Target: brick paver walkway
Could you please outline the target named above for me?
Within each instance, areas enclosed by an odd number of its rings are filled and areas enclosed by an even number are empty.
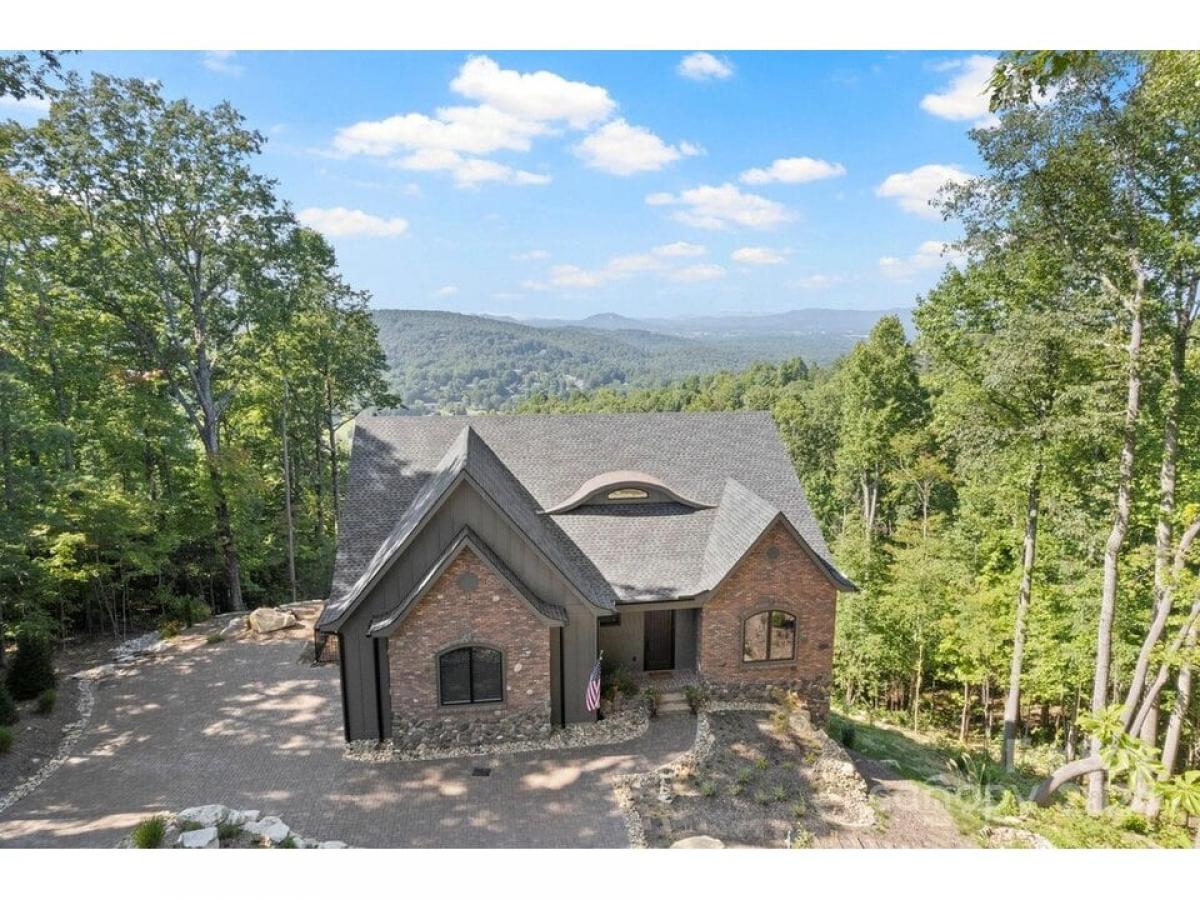
[[[273,640],[237,640],[209,646],[189,638],[179,650],[96,685],[96,708],[87,730],[69,761],[29,796],[0,814],[0,847],[112,847],[140,820],[153,813],[213,802],[278,815],[303,836],[368,847],[626,847],[626,832],[611,788],[615,776],[658,766],[692,745],[695,721],[690,715],[655,720],[647,734],[633,741],[604,747],[445,761],[374,764],[344,761],[336,666],[315,668],[298,662],[308,630],[297,629]],[[473,777],[475,766],[491,766],[489,777]]]

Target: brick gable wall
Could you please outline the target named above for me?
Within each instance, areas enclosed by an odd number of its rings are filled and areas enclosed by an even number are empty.
[[[699,670],[718,697],[763,695],[772,686],[794,689],[803,697],[814,720],[822,721],[828,713],[836,607],[836,590],[786,527],[778,523],[763,536],[702,607],[699,640]],[[765,663],[743,663],[742,658],[743,621],[750,615],[770,609],[784,610],[797,616],[796,652],[793,660]]]
[[[551,706],[550,628],[537,618],[526,603],[469,548],[464,548],[399,625],[387,643],[393,717],[393,738],[398,747],[419,743],[462,743],[509,737],[526,737],[549,729]],[[437,656],[445,649],[477,643],[500,649],[503,653],[505,700],[501,703],[443,707],[439,701]]]

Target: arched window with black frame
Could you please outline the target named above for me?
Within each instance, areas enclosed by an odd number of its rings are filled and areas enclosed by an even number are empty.
[[[464,646],[445,651],[438,656],[440,704],[445,705],[463,705],[501,702],[504,698],[502,652],[496,649],[484,646]]]
[[[750,663],[791,660],[795,658],[796,642],[796,616],[783,610],[773,609],[751,615],[743,622],[743,662]]]

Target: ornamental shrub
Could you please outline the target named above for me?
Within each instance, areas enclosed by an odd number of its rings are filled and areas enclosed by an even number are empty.
[[[5,726],[14,724],[18,721],[19,715],[15,703],[7,686],[4,682],[0,682],[0,726]]]
[[[24,628],[18,633],[17,646],[7,676],[7,686],[13,698],[18,701],[36,698],[44,691],[55,687],[56,679],[53,665],[51,640],[49,634],[39,629]]]

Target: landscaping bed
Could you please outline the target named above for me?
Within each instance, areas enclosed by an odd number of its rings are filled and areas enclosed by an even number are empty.
[[[840,749],[821,733],[807,725],[806,716],[786,707],[723,708],[715,705],[700,715],[696,748],[675,763],[651,775],[636,777],[625,786],[625,802],[640,833],[635,841],[649,847],[668,847],[683,839],[704,835],[721,840],[726,846],[763,847],[809,846],[816,837],[838,828],[871,826],[874,816],[866,797],[866,787]]]

